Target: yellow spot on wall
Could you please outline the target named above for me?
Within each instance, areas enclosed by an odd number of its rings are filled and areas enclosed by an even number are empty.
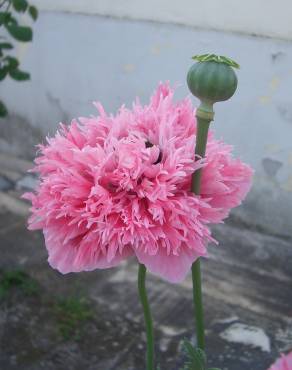
[[[150,48],[152,49],[150,49],[152,54],[155,55],[160,55],[161,51],[161,46],[159,45],[154,45],[154,46]]]
[[[133,64],[125,64],[123,67],[123,71],[127,73],[130,73],[134,71],[135,69],[135,65]]]
[[[283,189],[289,192],[292,192],[292,175],[289,175],[288,179],[284,183],[282,186]]]
[[[273,89],[273,91],[277,89],[279,85],[280,81],[278,77],[273,77],[271,81],[270,82],[270,86],[269,86],[272,91]]]
[[[275,92],[279,86],[280,82],[279,78],[275,76],[271,79],[271,80],[269,84],[269,95],[264,96],[260,96],[259,99],[260,103],[264,105],[266,105],[270,103]]]
[[[151,54],[158,56],[159,55],[164,51],[173,48],[173,44],[170,42],[161,42],[163,43],[158,43],[152,46],[150,49]]]
[[[259,97],[259,99],[260,103],[265,105],[270,103],[271,101],[271,97],[269,96],[263,96]]]
[[[270,153],[275,153],[280,151],[282,149],[276,144],[269,144],[265,145],[265,150]]]

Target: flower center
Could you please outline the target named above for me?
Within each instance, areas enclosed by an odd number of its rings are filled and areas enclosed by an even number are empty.
[[[159,154],[157,160],[152,164],[157,164],[161,162],[162,158],[162,152],[159,147]],[[145,143],[146,148],[150,148],[154,146],[148,139]]]

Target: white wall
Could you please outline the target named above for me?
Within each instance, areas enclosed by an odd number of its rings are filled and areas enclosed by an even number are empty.
[[[233,0],[135,0],[34,0],[34,3],[42,10],[72,12],[76,12],[84,14],[93,14],[143,20],[152,20],[186,25],[199,28],[232,31],[249,34],[252,34],[292,40],[292,0],[247,0],[243,1]]]
[[[31,72],[31,81],[19,84],[9,79],[0,84],[0,94],[8,108],[10,115],[6,122],[1,122],[0,139],[0,149],[20,155],[34,155],[35,149],[33,145],[49,132],[54,132],[59,121],[70,122],[71,118],[96,113],[91,104],[93,100],[101,101],[108,112],[114,112],[123,103],[129,105],[137,95],[145,103],[159,80],[168,80],[181,85],[177,93],[178,98],[188,94],[185,80],[187,71],[192,63],[191,55],[209,52],[230,56],[240,63],[238,91],[230,101],[216,105],[216,121],[213,125],[217,136],[234,145],[236,152],[256,169],[253,190],[244,206],[239,208],[240,213],[245,212],[248,223],[261,224],[276,233],[292,235],[291,211],[292,207],[292,97],[291,92],[292,70],[292,42],[220,32],[198,30],[172,24],[131,20],[64,12],[43,12],[35,24],[34,42],[27,45],[20,44],[17,51],[22,63],[23,69]]]

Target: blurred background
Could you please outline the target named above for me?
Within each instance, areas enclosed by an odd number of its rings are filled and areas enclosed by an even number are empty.
[[[218,137],[234,146],[235,153],[255,168],[253,188],[244,204],[234,211],[227,223],[214,229],[215,237],[221,242],[219,247],[211,247],[210,258],[203,263],[207,331],[211,365],[231,370],[252,369],[265,370],[281,352],[292,349],[292,213],[292,3],[287,0],[269,1],[259,0],[240,2],[228,0],[182,1],[86,0],[33,0],[40,16],[33,25],[34,36],[32,43],[17,43],[14,54],[20,61],[21,67],[31,74],[31,80],[19,83],[7,78],[0,82],[0,98],[8,108],[8,116],[0,120],[0,236],[2,249],[0,291],[0,369],[43,369],[142,370],[144,354],[143,322],[136,292],[136,263],[127,263],[115,270],[63,276],[48,268],[43,240],[40,234],[26,231],[27,204],[18,198],[22,192],[35,188],[35,176],[26,173],[35,155],[35,145],[54,132],[60,122],[69,123],[72,118],[96,114],[92,101],[101,101],[107,111],[114,113],[123,102],[129,107],[137,95],[144,104],[159,82],[168,80],[178,87],[176,97],[181,98],[189,94],[185,80],[194,54],[212,53],[229,56],[240,64],[238,91],[230,101],[215,105],[215,122],[212,126]],[[184,336],[191,338],[193,331],[191,300],[189,278],[180,286],[170,286],[151,276],[148,282],[157,329],[157,346],[162,369],[178,369],[180,365],[180,342]],[[24,24],[32,24],[23,14],[20,18]],[[7,36],[5,29],[0,25],[0,36]]]

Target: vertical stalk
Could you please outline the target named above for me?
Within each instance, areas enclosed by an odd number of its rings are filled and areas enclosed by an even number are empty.
[[[202,295],[201,272],[200,260],[199,258],[192,264],[192,275],[193,291],[194,311],[196,326],[197,345],[200,349],[205,350],[205,338],[204,319],[203,306]]]
[[[195,154],[198,156],[203,157],[205,156],[207,140],[209,127],[211,120],[212,119],[209,119],[201,118],[198,111],[197,114],[197,126],[196,141]],[[193,173],[192,179],[192,183],[191,190],[197,195],[201,194],[200,193],[200,189],[201,177],[202,169],[199,169]]]
[[[140,300],[143,308],[144,318],[146,329],[147,345],[146,366],[146,370],[154,370],[154,339],[153,328],[152,317],[150,308],[148,300],[145,282],[146,278],[146,268],[143,264],[139,264],[138,277],[138,288]]]
[[[232,68],[239,68],[238,64],[229,58],[212,54],[195,55],[193,59],[197,61],[189,70],[187,76],[187,84],[192,94],[200,100],[200,105],[196,112],[197,122],[197,127],[196,146],[195,153],[201,157],[205,156],[209,125],[214,117],[213,107],[214,103],[227,100],[233,96],[237,87],[237,76]],[[205,340],[201,280],[200,260],[198,259],[192,266],[194,310],[197,332],[197,342],[200,349],[204,350],[205,346]],[[198,195],[200,194],[200,190],[202,169],[194,172],[192,179],[191,191]]]
[[[194,311],[194,315],[196,324],[196,328],[197,344],[200,349],[205,350],[205,339],[204,318],[203,307],[202,292],[201,273],[200,260],[199,258],[192,264],[192,275],[193,291]],[[197,119],[197,127],[196,142],[195,153],[197,156],[204,157],[205,156],[208,133],[210,123],[213,118],[213,112],[204,112],[202,105],[198,108],[196,115]],[[195,171],[192,177],[192,182],[191,189],[196,195],[200,195],[200,189],[202,169],[198,169],[200,170]]]

